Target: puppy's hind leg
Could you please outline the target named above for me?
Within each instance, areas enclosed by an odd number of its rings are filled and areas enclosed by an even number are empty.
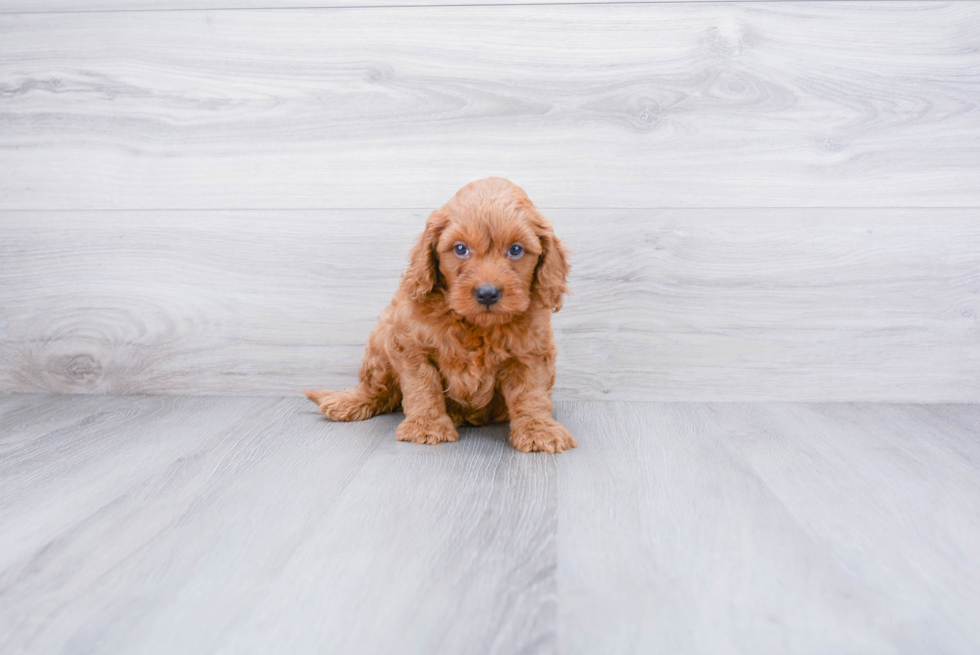
[[[318,406],[318,410],[328,418],[335,421],[353,421],[364,420],[380,414],[390,413],[400,407],[402,395],[391,365],[385,353],[376,330],[370,337],[364,358],[359,373],[359,383],[353,388],[341,391],[321,390],[305,390],[306,396]]]

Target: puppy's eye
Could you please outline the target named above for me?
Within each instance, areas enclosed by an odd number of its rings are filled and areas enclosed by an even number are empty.
[[[462,243],[455,243],[453,250],[456,255],[462,258],[468,257],[469,253],[468,247]]]
[[[512,244],[508,250],[508,256],[513,259],[520,258],[524,253],[523,247],[519,244]]]

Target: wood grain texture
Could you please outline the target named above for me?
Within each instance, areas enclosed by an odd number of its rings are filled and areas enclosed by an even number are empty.
[[[66,12],[75,13],[117,11],[229,10],[236,9],[270,9],[287,10],[301,8],[314,9],[318,8],[385,7],[407,7],[478,5],[528,5],[625,3],[727,1],[773,1],[769,0],[530,0],[495,0],[491,3],[478,0],[198,0],[86,0],[83,4],[76,0],[0,0],[0,13],[37,13]]]
[[[105,421],[117,407],[120,401],[98,395],[48,396],[39,399],[36,394],[12,394],[0,397],[4,400],[0,406],[0,456],[21,449],[39,439],[59,430],[73,432],[88,426],[98,425]]]
[[[559,457],[559,651],[567,653],[723,653],[972,653],[980,642],[980,567],[973,555],[980,546],[980,529],[976,520],[980,447],[976,407],[948,406],[936,409],[915,406],[758,404],[740,405],[658,404],[573,405],[562,405],[562,419],[580,439],[575,457]],[[952,433],[940,424],[944,418],[972,421],[973,434]]]
[[[673,3],[544,7],[437,7],[272,11],[9,14],[0,17],[0,209],[73,209],[434,207],[470,180],[498,173],[524,186],[539,204],[552,207],[773,206],[980,206],[980,49],[980,3],[956,2]]]
[[[58,430],[0,459],[0,646],[4,652],[243,652],[420,653],[443,652],[548,652],[555,621],[554,554],[555,516],[554,459],[522,457],[507,445],[502,427],[463,436],[465,441],[448,448],[420,448],[394,441],[395,416],[358,424],[330,424],[304,399],[130,398],[116,402],[109,421],[69,431]]]
[[[0,13],[42,13],[61,12],[74,13],[120,11],[198,11],[250,9],[275,10],[342,8],[413,7],[478,5],[485,6],[513,5],[586,4],[651,4],[659,2],[797,2],[801,0],[494,0],[490,2],[478,0],[197,0],[86,0],[83,4],[76,0],[0,0]],[[849,0],[823,0],[828,2]]]
[[[980,217],[976,210],[759,210],[545,210],[573,254],[572,294],[554,319],[559,350],[557,397],[569,399],[650,400],[850,400],[969,402],[980,401]],[[396,288],[411,245],[428,213],[417,209],[306,212],[0,212],[0,361],[0,390],[114,393],[290,393],[313,386],[344,387],[354,383],[366,338]]]
[[[9,652],[352,653],[723,653],[975,653],[980,645],[980,566],[974,556],[980,546],[976,509],[980,501],[980,405],[558,403],[555,415],[575,432],[581,447],[558,456],[516,453],[506,441],[506,426],[464,429],[460,442],[425,448],[394,441],[395,415],[344,425],[324,421],[304,398],[0,396],[0,405],[21,413],[12,434],[35,433],[0,456],[0,651]],[[92,420],[61,426],[50,422],[59,408]]]

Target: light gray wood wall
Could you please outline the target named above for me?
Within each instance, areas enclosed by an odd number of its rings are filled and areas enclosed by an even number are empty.
[[[765,2],[782,1],[791,2],[799,0],[531,0],[496,0],[490,3],[483,0],[0,0],[0,13],[96,12],[111,11],[207,10],[327,8],[421,6],[502,5],[592,4],[649,4],[655,2],[735,2],[756,1]]]
[[[468,181],[493,174],[513,178],[550,215],[575,253],[571,299],[555,318],[560,350],[558,397],[586,399],[980,401],[980,58],[980,4],[973,2],[658,3],[630,5],[488,6],[53,13],[52,0],[0,18],[0,390],[156,393],[289,393],[307,385],[344,386],[353,380],[367,333],[396,286],[410,244],[428,212]],[[84,8],[179,7],[107,0]]]
[[[980,218],[975,210],[881,209],[669,209],[661,210],[552,210],[547,212],[573,252],[572,295],[554,318],[560,349],[558,397],[590,399],[769,399],[969,401],[980,397],[980,325],[976,318],[980,273]],[[5,212],[0,283],[4,298],[2,389],[138,393],[290,393],[309,386],[345,386],[354,380],[366,337],[394,291],[412,241],[427,211],[326,210],[322,211],[179,211]]]
[[[0,209],[369,208],[436,207],[465,182],[494,174],[514,179],[545,207],[980,206],[980,2],[819,2],[616,5],[433,7],[278,11],[77,13],[0,15],[4,126],[0,149]]]

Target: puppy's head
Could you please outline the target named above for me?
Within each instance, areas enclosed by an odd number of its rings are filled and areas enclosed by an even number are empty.
[[[450,309],[474,324],[485,326],[505,323],[526,311],[535,300],[543,307],[558,310],[561,306],[569,268],[566,251],[554,234],[551,224],[536,209],[522,189],[502,178],[489,178],[466,185],[445,205],[430,216],[424,232],[412,252],[404,282],[411,297],[418,302],[426,302],[434,290],[443,290],[442,296]]]

